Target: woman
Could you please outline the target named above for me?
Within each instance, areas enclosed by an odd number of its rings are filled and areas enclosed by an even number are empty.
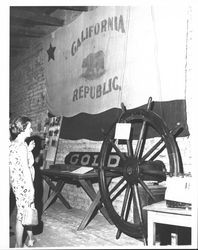
[[[34,176],[34,169],[33,164],[34,162],[32,152],[31,152],[35,145],[33,141],[29,142],[29,147],[25,141],[26,137],[30,137],[32,130],[31,125],[31,121],[28,117],[22,116],[13,121],[10,126],[10,130],[11,140],[9,147],[9,161],[10,179],[10,183],[13,191],[15,195],[17,209],[16,226],[16,242],[15,247],[24,247],[23,243],[23,239],[24,227],[22,224],[22,220],[24,209],[31,204],[34,206],[34,188],[33,184]],[[34,240],[33,235],[32,228],[26,228],[28,236],[28,242],[27,246],[33,246]]]

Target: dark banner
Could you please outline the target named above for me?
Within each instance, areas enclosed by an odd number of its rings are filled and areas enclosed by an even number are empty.
[[[60,133],[60,138],[67,139],[75,140],[80,139],[87,139],[91,140],[100,141],[104,139],[104,133],[107,133],[111,127],[118,119],[121,113],[121,109],[114,108],[95,115],[85,113],[81,113],[73,117],[63,117],[62,126]],[[177,101],[161,102],[154,102],[153,108],[152,110],[158,114],[166,123],[169,129],[173,129],[180,122],[184,130],[178,136],[188,136],[189,134],[187,123],[186,110],[186,102],[183,100],[175,100]],[[146,105],[139,107],[146,109]],[[129,113],[132,110],[128,110]],[[150,135],[151,138],[154,135]]]

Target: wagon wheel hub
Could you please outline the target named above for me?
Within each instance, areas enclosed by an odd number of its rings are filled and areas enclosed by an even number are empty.
[[[131,184],[134,184],[138,182],[139,170],[138,160],[132,157],[129,157],[125,162],[123,167],[124,167],[123,175],[127,182]]]

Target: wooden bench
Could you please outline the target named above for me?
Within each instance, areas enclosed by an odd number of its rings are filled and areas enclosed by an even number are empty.
[[[99,209],[100,211],[110,224],[113,224],[107,213],[107,212],[101,201],[101,196],[100,191],[95,191],[93,184],[98,182],[98,168],[99,152],[70,152],[65,158],[65,164],[58,164],[50,165],[49,169],[45,169],[41,170],[41,174],[43,178],[51,189],[52,191],[49,197],[45,202],[43,207],[43,211],[47,209],[50,205],[53,200],[58,197],[62,202],[66,208],[71,209],[71,207],[69,203],[61,193],[65,184],[66,183],[81,186],[86,193],[90,198],[92,202],[85,216],[81,222],[77,230],[83,230],[94,217]],[[109,157],[108,164],[110,166],[116,166],[119,164],[120,158],[116,153],[112,153]],[[84,173],[80,173],[85,167],[90,168],[90,171]],[[115,176],[110,173],[107,177],[107,181],[111,182],[109,181]]]

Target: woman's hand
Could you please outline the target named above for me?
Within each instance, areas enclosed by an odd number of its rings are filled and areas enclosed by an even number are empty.
[[[30,202],[30,207],[33,209],[35,209],[35,203],[33,201],[31,204]]]
[[[30,142],[28,146],[28,151],[32,151],[34,149],[35,145],[35,141],[34,140],[30,141]]]

